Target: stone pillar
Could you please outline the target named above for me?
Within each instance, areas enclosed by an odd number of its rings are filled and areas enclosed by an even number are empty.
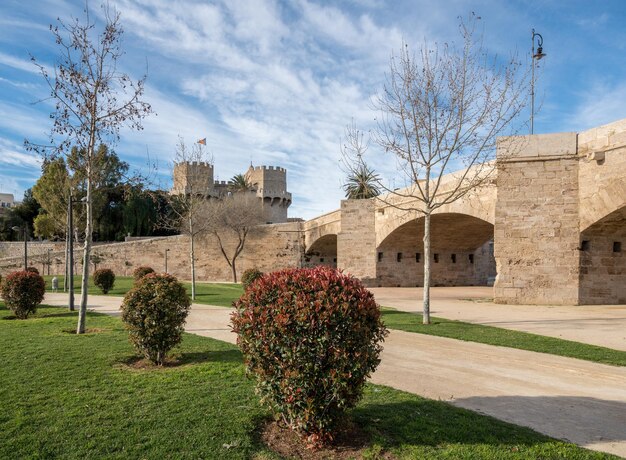
[[[577,133],[560,133],[558,134],[523,136],[503,139],[499,142],[497,155],[500,162],[497,181],[497,199],[495,213],[495,235],[494,248],[497,271],[497,276],[494,287],[494,295],[496,303],[523,304],[579,304],[579,223]]]
[[[375,219],[375,208],[373,200],[341,200],[341,229],[337,238],[337,267],[361,279],[366,285],[372,286],[376,278],[376,242]]]

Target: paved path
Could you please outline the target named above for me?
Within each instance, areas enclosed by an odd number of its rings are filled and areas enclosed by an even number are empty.
[[[489,287],[438,287],[431,290],[431,314],[438,317],[488,325],[567,339],[626,351],[626,305],[558,306],[500,305],[484,300],[493,297],[493,289]],[[401,310],[414,312],[422,310],[422,288],[371,288],[378,303]]]
[[[446,400],[457,406],[463,407],[520,425],[527,426],[554,437],[567,440],[588,448],[609,452],[626,457],[626,369],[544,354],[392,330],[386,342],[381,364],[372,378],[373,382],[435,399]],[[193,304],[186,328],[190,332],[234,343],[235,339],[228,325],[231,309]],[[121,298],[98,296],[90,296],[90,309],[116,315]],[[45,303],[53,305],[65,305],[65,295],[47,293]]]

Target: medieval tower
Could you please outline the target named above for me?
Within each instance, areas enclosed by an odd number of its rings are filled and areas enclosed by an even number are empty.
[[[244,175],[246,181],[250,187],[250,192],[255,194],[263,211],[263,218],[266,223],[283,223],[288,221],[287,210],[291,203],[291,193],[287,192],[286,169],[272,166],[259,166],[255,167],[251,165]],[[191,194],[204,196],[208,198],[219,198],[231,193],[231,183],[226,181],[214,181],[214,168],[212,164],[205,162],[181,162],[174,165],[172,194]]]

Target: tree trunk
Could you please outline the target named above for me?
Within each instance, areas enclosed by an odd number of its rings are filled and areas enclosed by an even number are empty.
[[[191,272],[191,299],[194,300],[196,299],[195,280],[196,276],[195,271],[195,265],[194,242],[194,236],[192,232],[190,232],[190,250]]]
[[[79,311],[79,317],[77,329],[77,334],[83,334],[85,331],[85,323],[88,298],[89,264],[90,255],[92,240],[92,199],[91,168],[91,164],[88,162],[87,169],[86,206],[86,219],[85,238],[83,256],[83,267],[81,285],[81,299]],[[89,162],[92,160],[88,159],[87,161]]]
[[[234,257],[232,261],[231,267],[233,278],[233,282],[236,283],[237,283],[236,263],[236,259]]]
[[[423,295],[423,324],[430,324],[430,286],[431,264],[431,250],[430,227],[431,214],[429,210],[425,215],[424,226],[424,236],[423,240],[424,248],[424,272]]]

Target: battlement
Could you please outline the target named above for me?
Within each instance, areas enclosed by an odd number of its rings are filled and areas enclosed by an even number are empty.
[[[212,164],[208,162],[198,161],[194,161],[188,162],[190,161],[184,161],[186,162],[175,163],[175,168],[181,166],[187,166],[198,167],[214,169]]]
[[[257,166],[249,168],[254,171],[275,171],[279,172],[286,173],[286,169],[278,166]]]

